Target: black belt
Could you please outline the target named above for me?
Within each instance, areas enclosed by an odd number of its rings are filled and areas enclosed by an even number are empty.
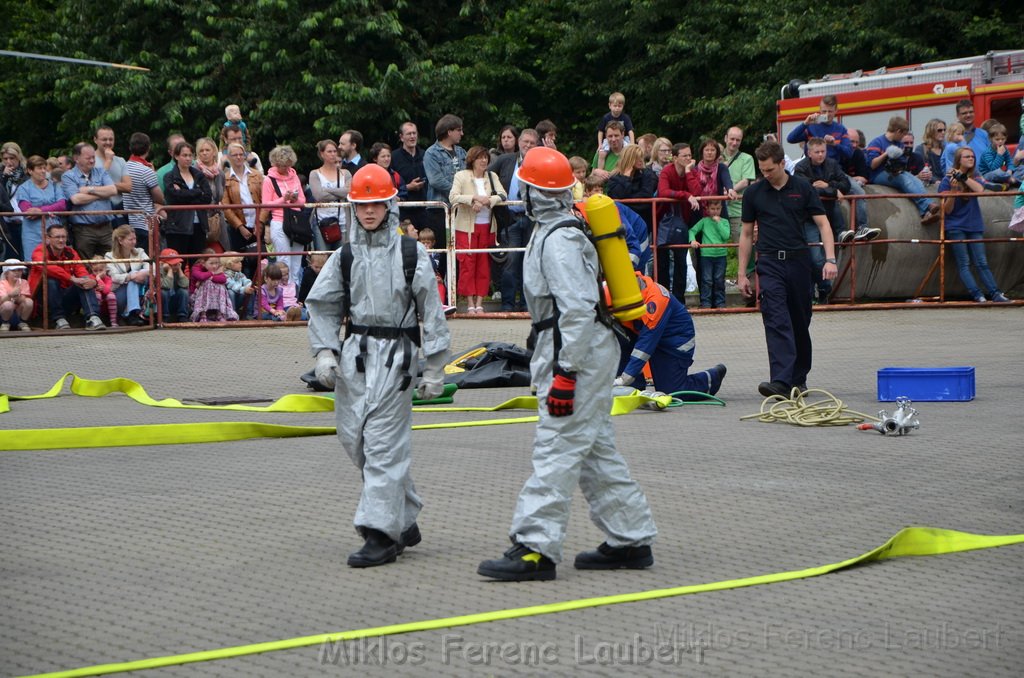
[[[805,248],[792,250],[776,250],[758,251],[758,256],[764,258],[780,260],[786,260],[790,258],[801,258],[809,255],[809,249]]]

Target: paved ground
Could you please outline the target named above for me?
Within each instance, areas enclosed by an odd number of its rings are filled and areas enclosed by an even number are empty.
[[[1024,533],[1024,480],[1020,444],[1021,308],[985,308],[817,314],[812,328],[818,358],[810,383],[832,390],[856,410],[877,412],[875,372],[882,366],[976,366],[978,399],[970,403],[919,403],[922,430],[899,440],[848,429],[805,429],[738,421],[759,406],[755,385],[767,375],[763,335],[757,315],[698,317],[698,366],[727,362],[726,408],[691,407],[660,413],[639,412],[616,419],[618,441],[651,502],[660,531],[653,569],[629,573],[584,573],[563,564],[554,583],[495,584],[474,574],[478,561],[501,553],[517,492],[528,474],[532,424],[415,432],[415,477],[427,504],[420,521],[425,541],[391,566],[356,572],[343,563],[358,544],[350,523],[358,494],[359,478],[334,437],[0,454],[0,675],[17,675],[573,599],[701,583],[836,562],[869,550],[908,524],[995,534]],[[616,676],[647,659],[651,673],[724,676],[803,675],[1018,675],[1024,659],[1024,546],[960,554],[895,560],[809,580],[542,616],[154,670],[152,676],[331,676],[356,669],[370,675],[590,674]],[[14,338],[0,340],[0,392],[41,394],[66,370],[90,378],[122,376],[140,380],[154,397],[271,398],[302,390],[295,377],[309,367],[303,330],[169,330],[147,333]],[[96,400],[66,395],[53,400],[15,403],[0,419],[0,450],[9,429],[156,422],[251,420],[330,425],[331,415],[191,413],[142,407],[118,395]],[[453,320],[456,349],[490,338],[523,342],[524,321]],[[602,541],[577,496],[565,550],[569,555]],[[460,391],[458,404],[496,404],[521,390]],[[488,415],[418,415],[416,423]]]

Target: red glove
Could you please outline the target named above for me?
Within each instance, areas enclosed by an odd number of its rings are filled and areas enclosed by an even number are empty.
[[[562,417],[572,415],[574,411],[574,401],[576,380],[575,373],[566,372],[556,367],[553,381],[547,397],[547,408],[550,415],[554,417]]]

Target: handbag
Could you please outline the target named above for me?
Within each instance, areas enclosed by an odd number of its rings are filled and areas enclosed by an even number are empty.
[[[339,216],[330,216],[319,220],[318,225],[322,236],[326,244],[334,244],[342,240],[342,231]],[[340,168],[337,172],[336,184],[340,187]],[[340,216],[340,206],[338,212]]]
[[[327,244],[333,244],[342,241],[342,233],[340,223],[338,217],[334,216],[323,218],[318,224],[322,237]]]
[[[220,242],[223,219],[221,213],[212,211],[208,213],[208,228],[206,236],[207,243],[213,243]]]
[[[284,234],[293,242],[304,246],[312,243],[314,239],[310,223],[311,209],[284,207],[282,225]],[[283,195],[277,181],[274,177],[269,177],[279,198]]]
[[[688,226],[683,219],[676,205],[673,205],[669,211],[663,214],[658,223],[658,229],[657,246],[669,245],[689,244]]]

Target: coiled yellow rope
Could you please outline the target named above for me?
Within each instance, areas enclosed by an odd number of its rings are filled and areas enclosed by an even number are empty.
[[[794,386],[788,398],[776,395],[765,398],[758,413],[743,416],[740,420],[755,419],[767,423],[779,422],[808,427],[813,426],[845,426],[851,424],[857,424],[867,421],[880,421],[877,417],[848,409],[843,402],[831,393],[822,389],[809,389],[802,392]],[[823,398],[813,402],[809,402],[809,394],[822,394]]]

